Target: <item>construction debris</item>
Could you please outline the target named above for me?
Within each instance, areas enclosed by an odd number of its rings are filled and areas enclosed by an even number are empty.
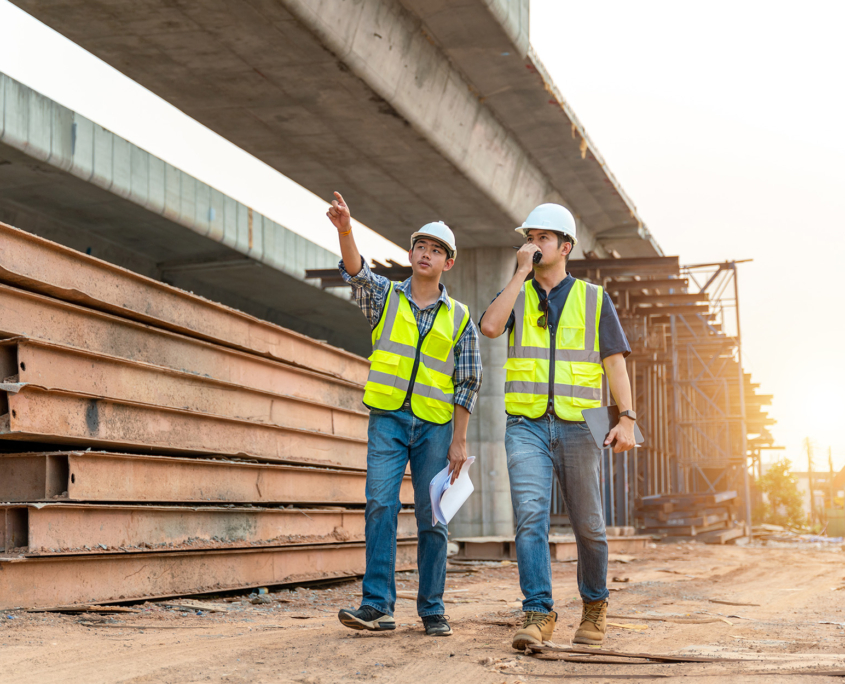
[[[737,521],[736,491],[723,491],[716,493],[699,493],[673,494],[646,496],[638,500],[634,515],[642,520],[642,532],[667,537],[677,540],[684,537],[712,544],[722,544],[746,535],[745,526]]]

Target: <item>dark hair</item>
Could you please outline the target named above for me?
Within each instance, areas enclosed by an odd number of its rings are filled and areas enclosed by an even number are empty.
[[[567,242],[574,245],[572,239],[568,235],[561,233],[556,233],[558,245],[558,248],[561,248],[563,244]]]
[[[564,243],[569,243],[573,246],[568,255],[567,253],[564,258],[567,266],[571,256],[572,249],[574,249],[574,243],[571,237],[565,234],[561,233],[557,233],[557,237],[558,247],[560,249]]]

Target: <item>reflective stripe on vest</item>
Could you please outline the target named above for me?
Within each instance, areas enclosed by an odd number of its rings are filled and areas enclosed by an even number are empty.
[[[556,329],[554,398],[554,411],[559,418],[571,421],[583,421],[582,410],[601,406],[603,369],[600,355],[598,330],[603,299],[603,288],[577,279],[568,295]],[[537,325],[542,314],[539,308],[540,298],[532,282],[523,284],[514,307],[515,322],[509,336],[508,359],[504,367],[507,371],[505,387],[506,411],[510,414],[538,418],[546,412],[549,400],[550,361],[552,357],[550,331]]]
[[[370,357],[371,365],[363,401],[368,407],[385,410],[398,410],[404,402],[412,381],[414,363],[420,341],[419,330],[411,307],[405,295],[391,286],[382,316],[372,335],[374,353]],[[422,341],[419,362],[413,382],[411,409],[416,416],[426,421],[442,424],[450,422],[454,409],[454,347],[469,322],[469,311],[466,306],[450,298],[451,310],[440,302],[431,328]]]

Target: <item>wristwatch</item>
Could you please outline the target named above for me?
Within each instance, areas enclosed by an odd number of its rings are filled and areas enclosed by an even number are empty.
[[[625,410],[627,411],[620,412],[619,414],[619,418],[626,417],[636,422],[637,418],[635,412],[631,410]]]

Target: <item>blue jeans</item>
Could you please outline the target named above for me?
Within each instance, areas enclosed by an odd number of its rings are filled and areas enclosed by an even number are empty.
[[[406,466],[410,462],[418,535],[418,554],[419,584],[417,608],[420,617],[444,614],[442,596],[445,589],[447,545],[447,527],[439,523],[433,527],[429,487],[432,478],[448,464],[448,451],[452,440],[453,424],[438,425],[418,419],[409,410],[379,411],[371,409],[369,417],[365,523],[366,549],[366,568],[363,584],[363,605],[369,605],[383,613],[393,615],[396,598],[395,572],[397,520],[400,504],[399,493]]]
[[[508,416],[505,441],[513,507],[516,515],[516,547],[521,588],[524,596],[523,610],[545,612],[553,610],[550,551],[548,542],[553,475],[557,475],[568,515],[575,534],[578,554],[577,577],[579,592],[583,601],[590,602],[607,599],[609,594],[606,585],[608,551],[600,488],[600,464],[601,452],[594,442],[586,423],[565,421],[547,414],[535,420],[519,416]]]

